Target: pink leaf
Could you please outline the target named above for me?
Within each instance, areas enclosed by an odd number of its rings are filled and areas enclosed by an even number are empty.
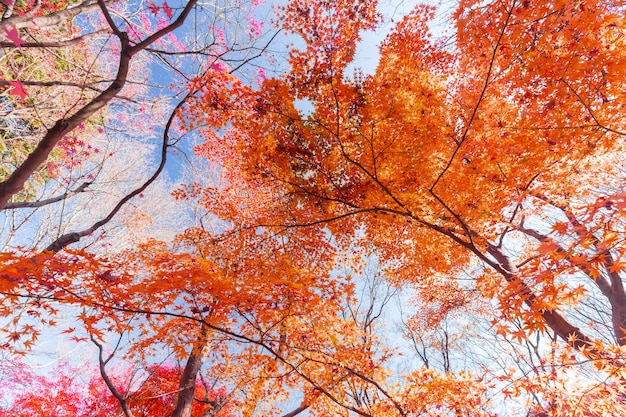
[[[4,31],[6,35],[13,44],[19,48],[26,42],[22,40],[19,36],[19,34],[16,28],[12,28],[8,30],[4,27]]]
[[[160,9],[159,6],[158,6],[152,2],[150,2],[149,7],[149,8],[154,15],[157,15]]]
[[[172,19],[173,15],[173,11],[166,2],[163,2],[162,5],[163,10],[168,18],[171,19]]]
[[[25,89],[23,84],[19,81],[11,81],[7,82],[12,86],[11,94],[20,97],[21,100],[25,100],[25,99],[28,95],[28,94]]]

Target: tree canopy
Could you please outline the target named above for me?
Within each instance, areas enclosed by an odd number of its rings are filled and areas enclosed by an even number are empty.
[[[214,40],[232,40],[198,49],[195,43],[182,43],[180,51],[154,50],[152,44],[181,26],[195,10],[218,16],[222,9],[189,2],[179,7],[150,4],[145,13],[166,13],[169,23],[132,41],[108,2],[63,5],[42,15],[48,17],[89,6],[100,13],[105,31],[120,44],[116,79],[93,97],[72,98],[75,109],[52,124],[28,117],[2,125],[6,139],[36,147],[28,156],[4,150],[3,159],[18,167],[0,184],[8,209],[21,200],[32,206],[54,174],[41,175],[43,162],[59,164],[69,157],[60,140],[71,130],[96,129],[102,124],[98,111],[118,112],[110,103],[120,95],[135,55],[151,53],[148,61],[182,53],[201,63],[179,81],[184,86],[163,125],[162,160],[179,141],[171,132],[196,132],[202,139],[193,152],[214,170],[196,175],[172,192],[180,213],[193,212],[193,219],[168,239],[146,234],[106,251],[95,250],[83,240],[110,222],[131,199],[148,192],[164,161],[146,183],[120,196],[118,206],[87,229],[61,234],[45,247],[6,247],[0,281],[7,355],[28,354],[51,327],[69,343],[90,344],[101,377],[123,415],[228,415],[493,416],[498,415],[599,416],[624,414],[626,319],[624,150],[626,135],[626,23],[622,1],[458,1],[449,19],[449,38],[433,36],[429,27],[437,9],[419,4],[394,25],[380,46],[379,63],[371,75],[354,68],[355,53],[363,33],[385,22],[376,2],[291,0],[276,8],[275,29],[296,39],[285,57],[257,45],[259,22],[248,14],[247,54],[241,55],[238,38],[229,34],[238,27],[213,25]],[[176,392],[170,411],[139,411],[136,385],[121,386],[110,378],[112,364],[128,363],[145,374],[167,372],[168,385],[153,384],[150,376],[140,379],[156,400]],[[30,54],[21,59],[22,38],[36,29],[15,25],[6,32],[15,81],[6,81],[8,110],[22,106],[28,86],[18,75],[36,76]],[[285,58],[287,67],[251,81],[245,70],[259,51],[264,66]],[[130,214],[120,217],[131,229],[147,222]],[[176,370],[153,365],[167,359],[177,363]],[[59,324],[59,315],[72,315],[74,325]],[[233,2],[236,11],[259,5]],[[129,121],[115,126],[123,131],[133,129]]]

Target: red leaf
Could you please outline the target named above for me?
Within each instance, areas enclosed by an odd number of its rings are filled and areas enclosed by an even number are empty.
[[[25,89],[23,84],[19,81],[10,81],[8,82],[12,87],[11,94],[20,97],[21,100],[24,100],[28,95],[28,94]]]
[[[160,9],[161,8],[152,2],[150,2],[149,7],[149,8],[154,15],[157,15]]]
[[[76,342],[79,342],[88,341],[88,339],[84,337],[80,337],[74,336],[70,338],[72,340]]]
[[[16,28],[12,28],[8,30],[4,27],[4,31],[9,40],[17,47],[20,48],[23,44],[27,43],[19,37],[19,34]]]
[[[169,19],[172,19],[173,15],[173,11],[166,2],[163,2],[162,5],[163,10]]]

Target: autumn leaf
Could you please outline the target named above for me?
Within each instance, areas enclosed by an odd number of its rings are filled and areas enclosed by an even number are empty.
[[[11,90],[11,94],[16,96],[20,98],[21,100],[25,100],[28,95],[26,91],[24,86],[21,81],[8,81],[8,83],[12,86]]]
[[[548,240],[541,242],[540,246],[536,249],[539,254],[546,255],[552,254],[560,250],[560,249],[559,245],[552,240]]]
[[[159,6],[158,6],[152,2],[149,3],[149,8],[153,14],[153,15],[157,15],[160,9]]]
[[[83,337],[74,336],[70,337],[70,340],[74,341],[78,343],[79,342],[84,342],[88,341],[88,338],[84,337]]]
[[[611,264],[609,268],[609,272],[614,273],[621,273],[621,272],[626,270],[626,259],[620,259],[615,261]]]
[[[3,28],[3,29],[6,35],[9,39],[16,47],[21,48],[22,45],[26,43],[26,42],[19,37],[19,35],[18,31],[15,27],[9,28],[11,29]]]
[[[521,343],[527,338],[527,335],[524,329],[520,328],[520,329],[510,333],[511,337]]]
[[[569,224],[565,222],[557,222],[552,226],[552,230],[553,232],[558,234],[563,235],[568,232]]]
[[[162,5],[163,10],[168,18],[171,19],[172,19],[173,15],[173,11],[166,2],[163,2]]]

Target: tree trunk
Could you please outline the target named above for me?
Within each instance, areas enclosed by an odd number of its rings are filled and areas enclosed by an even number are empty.
[[[197,375],[204,360],[204,356],[203,352],[207,345],[208,330],[204,324],[201,328],[198,338],[189,355],[182,375],[180,380],[178,397],[176,406],[171,417],[191,417],[193,408],[194,397]]]

